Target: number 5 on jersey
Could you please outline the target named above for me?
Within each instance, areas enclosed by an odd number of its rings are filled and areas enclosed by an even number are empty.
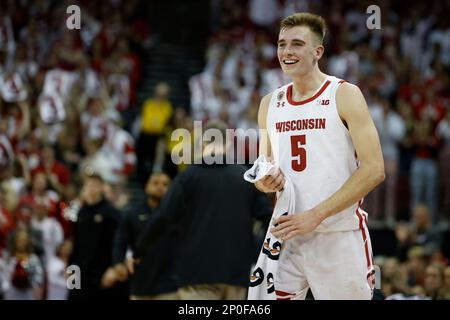
[[[295,135],[290,137],[291,145],[291,151],[292,157],[294,157],[291,162],[293,170],[299,172],[303,171],[306,167],[306,149],[303,147],[306,143],[306,135]]]

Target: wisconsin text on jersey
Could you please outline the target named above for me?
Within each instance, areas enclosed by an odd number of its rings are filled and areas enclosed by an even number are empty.
[[[324,118],[320,118],[318,119],[304,119],[292,120],[288,121],[276,122],[275,126],[276,128],[276,132],[282,132],[298,130],[322,129],[325,129],[326,125],[326,119]]]

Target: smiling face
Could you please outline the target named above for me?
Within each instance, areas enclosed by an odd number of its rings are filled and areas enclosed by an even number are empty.
[[[324,51],[324,48],[319,38],[313,33],[309,27],[305,26],[284,27],[279,34],[277,55],[279,62],[284,73],[290,77],[302,76],[307,74],[313,70]]]

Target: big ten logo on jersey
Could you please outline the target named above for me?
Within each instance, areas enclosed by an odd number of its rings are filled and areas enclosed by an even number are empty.
[[[317,100],[317,103],[318,105],[327,106],[330,104],[330,100],[328,99],[321,99]]]
[[[284,97],[284,91],[280,91],[277,96],[277,108],[282,107],[286,106],[285,105],[285,101],[282,101]]]

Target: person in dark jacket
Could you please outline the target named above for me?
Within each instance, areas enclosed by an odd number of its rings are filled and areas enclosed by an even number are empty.
[[[211,121],[205,125],[204,130],[213,129],[219,130],[223,138],[202,146],[204,163],[190,166],[187,170],[178,175],[154,215],[153,219],[149,221],[139,243],[135,258],[141,257],[147,248],[152,247],[164,233],[175,232],[180,225],[183,232],[176,237],[176,253],[175,266],[179,288],[178,292],[181,299],[245,299],[251,265],[255,259],[255,240],[252,231],[255,219],[270,219],[273,207],[267,196],[261,193],[243,179],[246,167],[234,164],[226,164],[225,155],[230,146],[219,141],[226,141],[226,125],[218,121]],[[215,159],[223,160],[209,165]]]
[[[128,291],[125,283],[116,284],[117,280],[112,265],[112,260],[113,242],[119,221],[120,213],[104,198],[103,191],[103,181],[100,175],[96,174],[92,169],[87,168],[84,183],[80,197],[82,204],[79,211],[73,219],[73,228],[74,242],[73,251],[69,260],[69,265],[79,266],[81,289],[74,288],[69,291],[69,300],[90,299],[128,299]]]
[[[132,259],[126,259],[127,248],[135,252],[138,239],[145,227],[148,220],[152,218],[152,213],[159,205],[162,198],[166,193],[170,184],[170,179],[167,174],[160,172],[156,172],[151,175],[146,183],[145,190],[147,197],[143,202],[136,205],[124,213],[116,236],[113,254],[114,256],[115,270],[120,280],[124,280],[130,277],[130,296],[132,300],[172,300],[177,299],[177,285],[170,253],[170,240],[165,237],[161,238],[157,247],[152,250],[147,250],[141,262],[135,266],[132,262]]]

